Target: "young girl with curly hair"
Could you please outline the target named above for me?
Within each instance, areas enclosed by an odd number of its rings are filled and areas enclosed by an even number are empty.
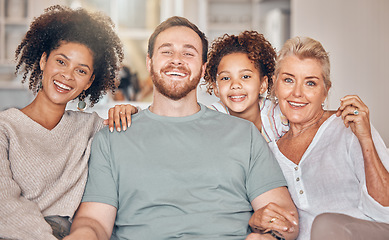
[[[279,107],[269,99],[261,96],[261,95],[270,90],[273,83],[272,78],[274,73],[276,53],[270,43],[265,39],[263,35],[255,31],[245,31],[237,35],[230,35],[226,34],[218,38],[214,41],[208,54],[208,62],[205,75],[205,79],[208,93],[213,93],[221,99],[216,103],[212,104],[211,108],[218,111],[226,113],[252,121],[261,132],[264,137],[268,142],[279,139],[284,133],[288,131],[288,123],[281,113]]]
[[[115,80],[123,59],[122,44],[114,30],[113,24],[110,18],[100,13],[90,13],[83,9],[74,10],[60,6],[52,6],[32,22],[30,28],[17,49],[15,57],[17,61],[16,72],[23,73],[23,82],[28,80],[30,90],[37,93],[35,99],[27,106],[22,109],[11,108],[0,113],[0,239],[60,239],[69,233],[71,219],[79,204],[83,193],[87,175],[87,167],[93,135],[103,127],[103,120],[97,114],[74,111],[65,111],[68,102],[76,98],[80,100],[79,108],[85,108],[84,100],[89,97],[92,106],[99,101],[101,95],[115,88]]]

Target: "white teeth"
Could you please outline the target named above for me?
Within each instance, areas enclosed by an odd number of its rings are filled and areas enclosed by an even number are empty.
[[[176,72],[166,72],[166,75],[180,76],[184,77],[186,75],[184,73]]]
[[[305,103],[302,103],[288,102],[291,106],[300,107],[302,107],[308,104]]]
[[[230,98],[235,99],[243,98],[246,96],[242,95],[239,95],[241,96],[230,96]]]
[[[54,84],[60,87],[61,88],[65,89],[66,90],[71,90],[71,88],[59,82],[54,80]]]

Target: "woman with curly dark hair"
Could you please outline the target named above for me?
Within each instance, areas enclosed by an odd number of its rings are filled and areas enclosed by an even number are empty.
[[[116,79],[123,57],[122,44],[114,30],[113,24],[110,18],[100,13],[90,13],[83,9],[74,10],[63,6],[53,6],[46,9],[45,13],[34,19],[28,31],[16,51],[17,73],[23,73],[23,82],[28,80],[30,89],[37,93],[35,99],[27,106],[21,110],[13,108],[0,112],[0,239],[60,239],[69,233],[71,219],[79,204],[83,193],[87,175],[87,167],[92,139],[95,133],[103,127],[103,120],[95,113],[87,113],[75,111],[65,111],[67,103],[74,99],[79,99],[78,109],[86,108],[84,100],[89,97],[92,107],[107,90],[114,89]]]
[[[211,48],[208,54],[208,62],[205,75],[205,79],[208,93],[214,92],[216,96],[220,98],[220,102],[214,103],[210,108],[252,121],[261,132],[264,137],[268,142],[276,140],[282,136],[288,129],[288,123],[281,113],[279,108],[270,99],[260,96],[270,90],[273,82],[272,77],[274,73],[276,53],[270,43],[265,39],[263,35],[255,31],[245,31],[237,35],[230,35],[226,34],[218,38],[212,43]]]

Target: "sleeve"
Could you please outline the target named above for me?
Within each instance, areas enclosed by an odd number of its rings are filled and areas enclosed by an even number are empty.
[[[247,190],[248,195],[250,202],[260,195],[268,191],[278,187],[287,186],[287,183],[285,179],[281,169],[278,163],[270,149],[267,143],[262,136],[256,127],[252,123],[251,132],[251,157],[248,175],[246,182]]]
[[[118,208],[118,191],[112,168],[110,145],[109,137],[107,128],[105,128],[97,133],[92,143],[91,153],[89,161],[88,177],[85,190],[82,202],[98,202],[108,204]]]
[[[389,223],[389,207],[385,207],[380,204],[374,199],[370,196],[367,190],[366,183],[364,175],[364,164],[362,163],[356,166],[358,175],[362,175],[361,184],[360,201],[358,207],[362,212],[376,221]],[[374,143],[379,156],[383,164],[388,171],[389,168],[389,153],[382,138],[380,136],[376,129],[372,125],[371,128]],[[360,158],[363,163],[363,160],[362,151],[356,151],[360,153],[359,156],[352,156],[353,159]],[[353,140],[353,145],[359,145],[356,147],[361,148],[358,140],[355,136]],[[359,173],[363,172],[363,174]]]
[[[8,154],[9,152],[9,140],[7,137],[4,129],[0,129],[0,217],[0,238],[11,239],[33,240],[40,239],[54,240],[56,239],[52,234],[52,230],[49,224],[45,220],[37,204],[24,198],[22,195],[21,189],[16,181],[13,180],[11,166]]]

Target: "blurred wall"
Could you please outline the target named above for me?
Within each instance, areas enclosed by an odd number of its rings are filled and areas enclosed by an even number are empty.
[[[330,54],[331,66],[331,76],[333,84],[328,101],[328,109],[337,109],[339,105],[339,99],[348,94],[358,94],[369,108],[371,122],[379,132],[389,148],[389,78],[389,56],[389,14],[389,0],[291,0],[291,36],[308,36],[319,40]]]

